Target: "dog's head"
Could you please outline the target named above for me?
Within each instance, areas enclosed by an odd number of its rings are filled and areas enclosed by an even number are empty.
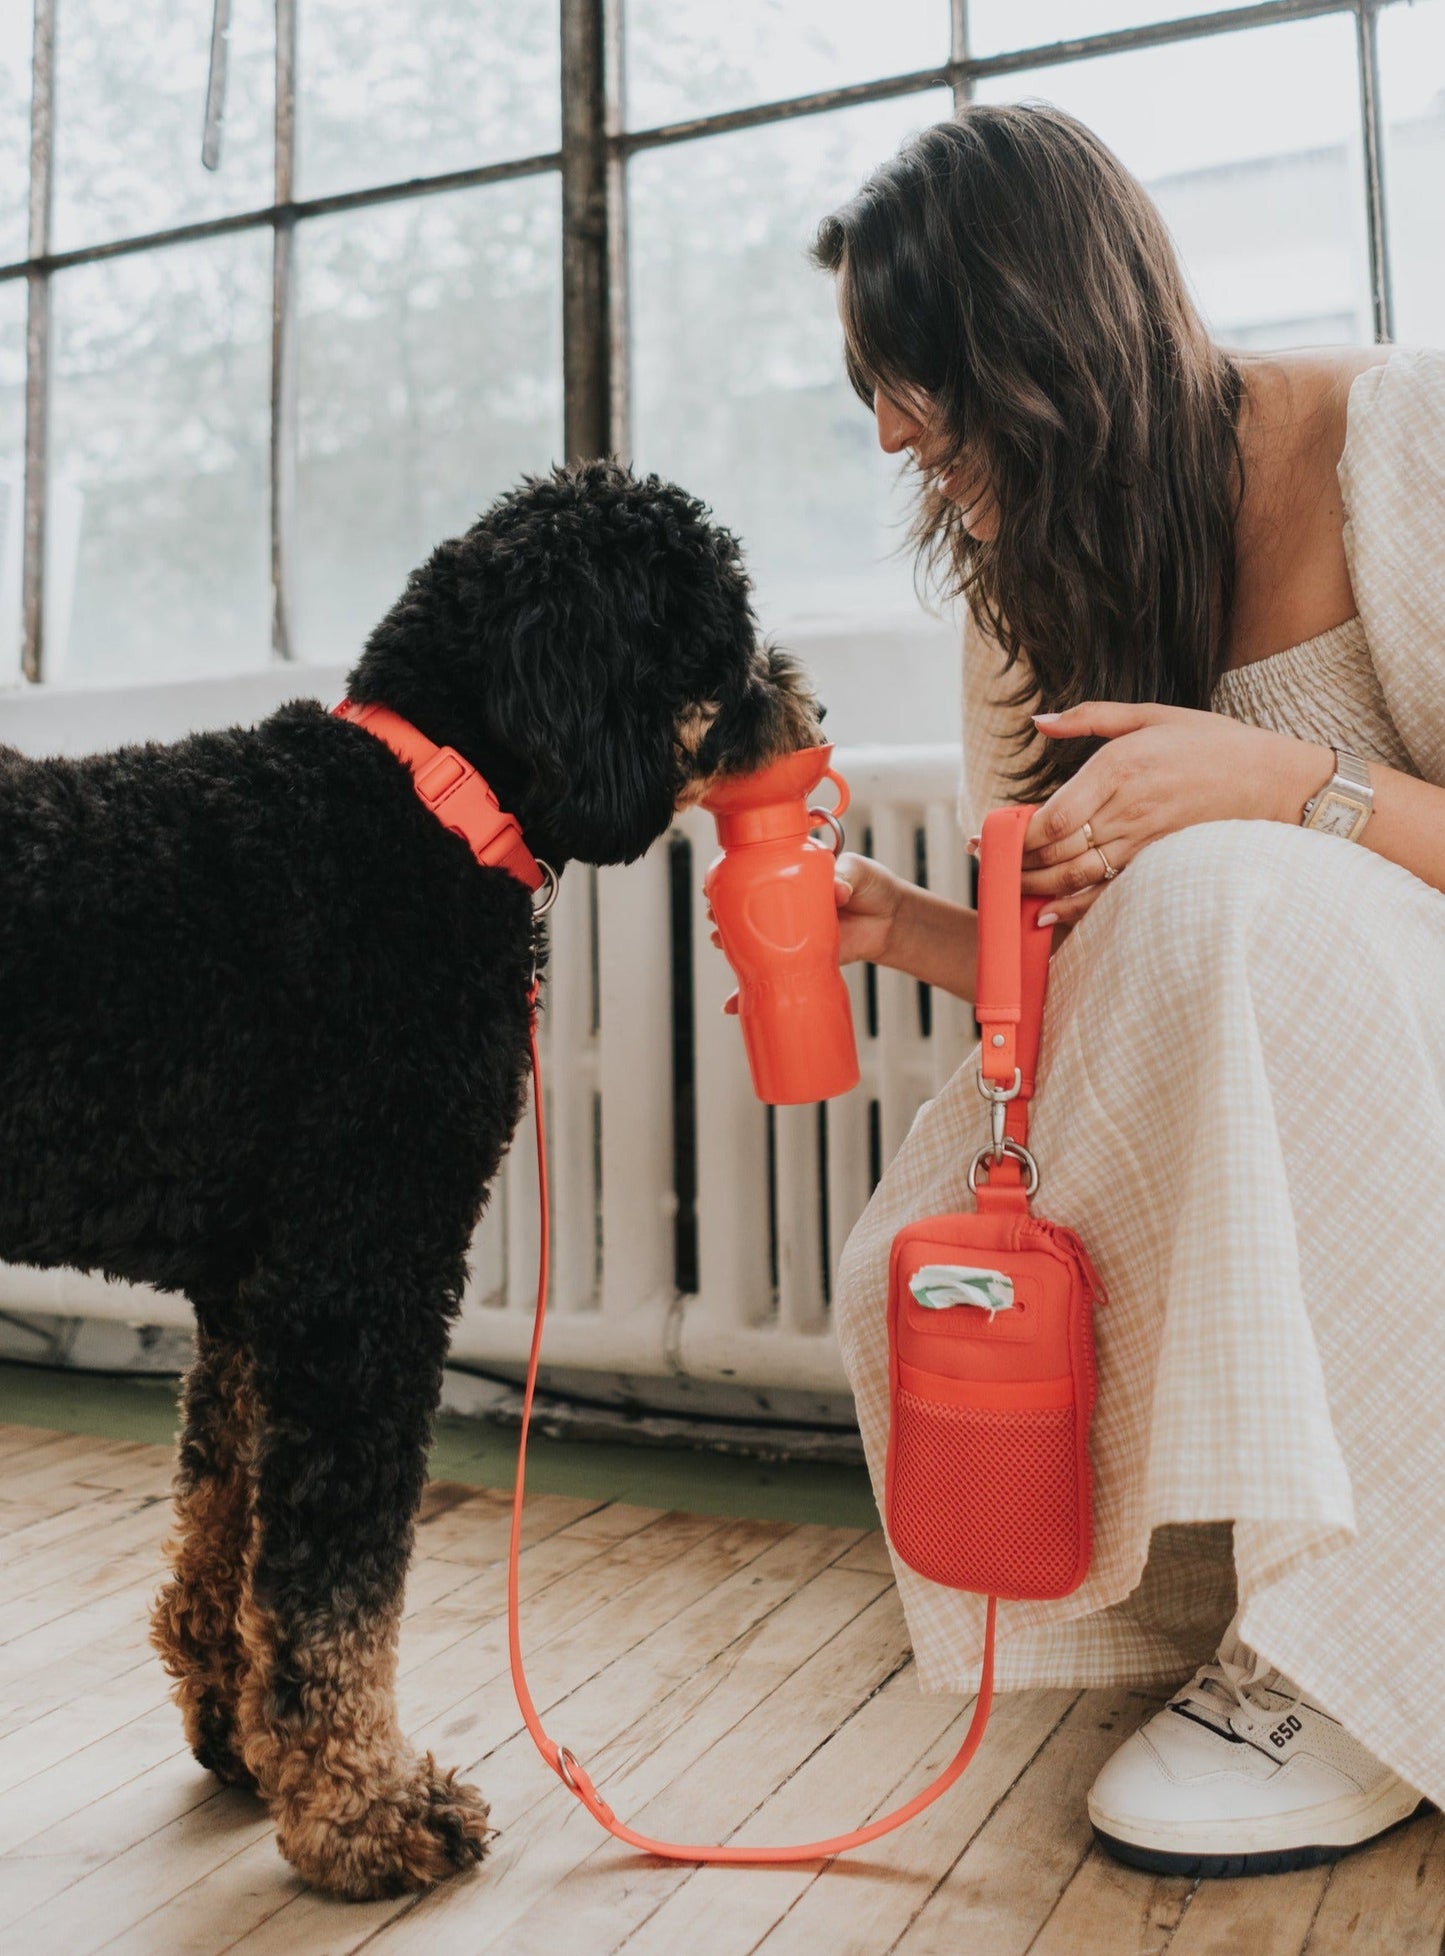
[[[717,775],[744,773],[820,738],[821,709],[792,658],[759,643],[740,551],[732,534],[710,522],[704,506],[675,486],[600,460],[528,480],[498,500],[466,535],[442,544],[410,578],[404,595],[374,631],[349,683],[354,700],[383,702],[474,762],[521,825],[532,850],[557,867],[571,859],[604,864],[635,859],[669,826],[676,808],[698,798]]]

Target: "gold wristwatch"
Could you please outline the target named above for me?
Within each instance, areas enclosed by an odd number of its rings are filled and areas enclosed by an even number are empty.
[[[1334,748],[1335,771],[1329,782],[1305,804],[1301,819],[1302,826],[1350,840],[1358,840],[1371,816],[1374,796],[1367,762],[1346,750]]]

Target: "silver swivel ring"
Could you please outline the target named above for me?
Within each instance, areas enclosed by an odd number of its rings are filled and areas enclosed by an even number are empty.
[[[991,1148],[980,1149],[971,1162],[967,1177],[970,1193],[978,1193],[978,1171],[984,1164],[1010,1157],[1018,1161],[1025,1173],[1025,1195],[1031,1199],[1039,1186],[1039,1171],[1036,1159],[1028,1148],[1010,1138],[1004,1138],[1000,1154],[996,1158]]]
[[[836,857],[843,852],[846,846],[845,832],[838,816],[831,811],[818,808],[811,808],[807,811],[810,822],[814,828],[826,825],[831,829],[834,839],[834,853]]]

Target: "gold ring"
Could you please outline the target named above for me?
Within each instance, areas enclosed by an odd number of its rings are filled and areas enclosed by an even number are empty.
[[[1094,842],[1092,828],[1090,822],[1086,820],[1082,825],[1081,832],[1087,848],[1094,847]]]
[[[1113,868],[1099,844],[1091,844],[1093,852],[1099,855],[1104,868],[1104,876],[1102,880],[1107,883],[1115,879],[1119,872]]]

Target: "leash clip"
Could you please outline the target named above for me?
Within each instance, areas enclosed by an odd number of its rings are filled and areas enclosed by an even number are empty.
[[[532,914],[535,921],[547,916],[555,904],[560,890],[560,880],[556,871],[546,862],[539,858],[535,860],[543,879],[540,896],[532,904]]]
[[[1008,1151],[1005,1128],[1008,1104],[1019,1096],[1022,1084],[1021,1070],[1015,1066],[1012,1085],[1006,1089],[986,1080],[981,1070],[976,1077],[976,1085],[981,1096],[989,1103],[991,1132],[991,1156],[995,1163],[1001,1162]]]
[[[554,869],[543,860],[537,858],[537,866],[542,874],[543,881],[532,907],[531,967],[527,994],[532,1020],[535,1025],[539,985],[539,940],[537,927],[553,908],[559,894],[560,880]]]

